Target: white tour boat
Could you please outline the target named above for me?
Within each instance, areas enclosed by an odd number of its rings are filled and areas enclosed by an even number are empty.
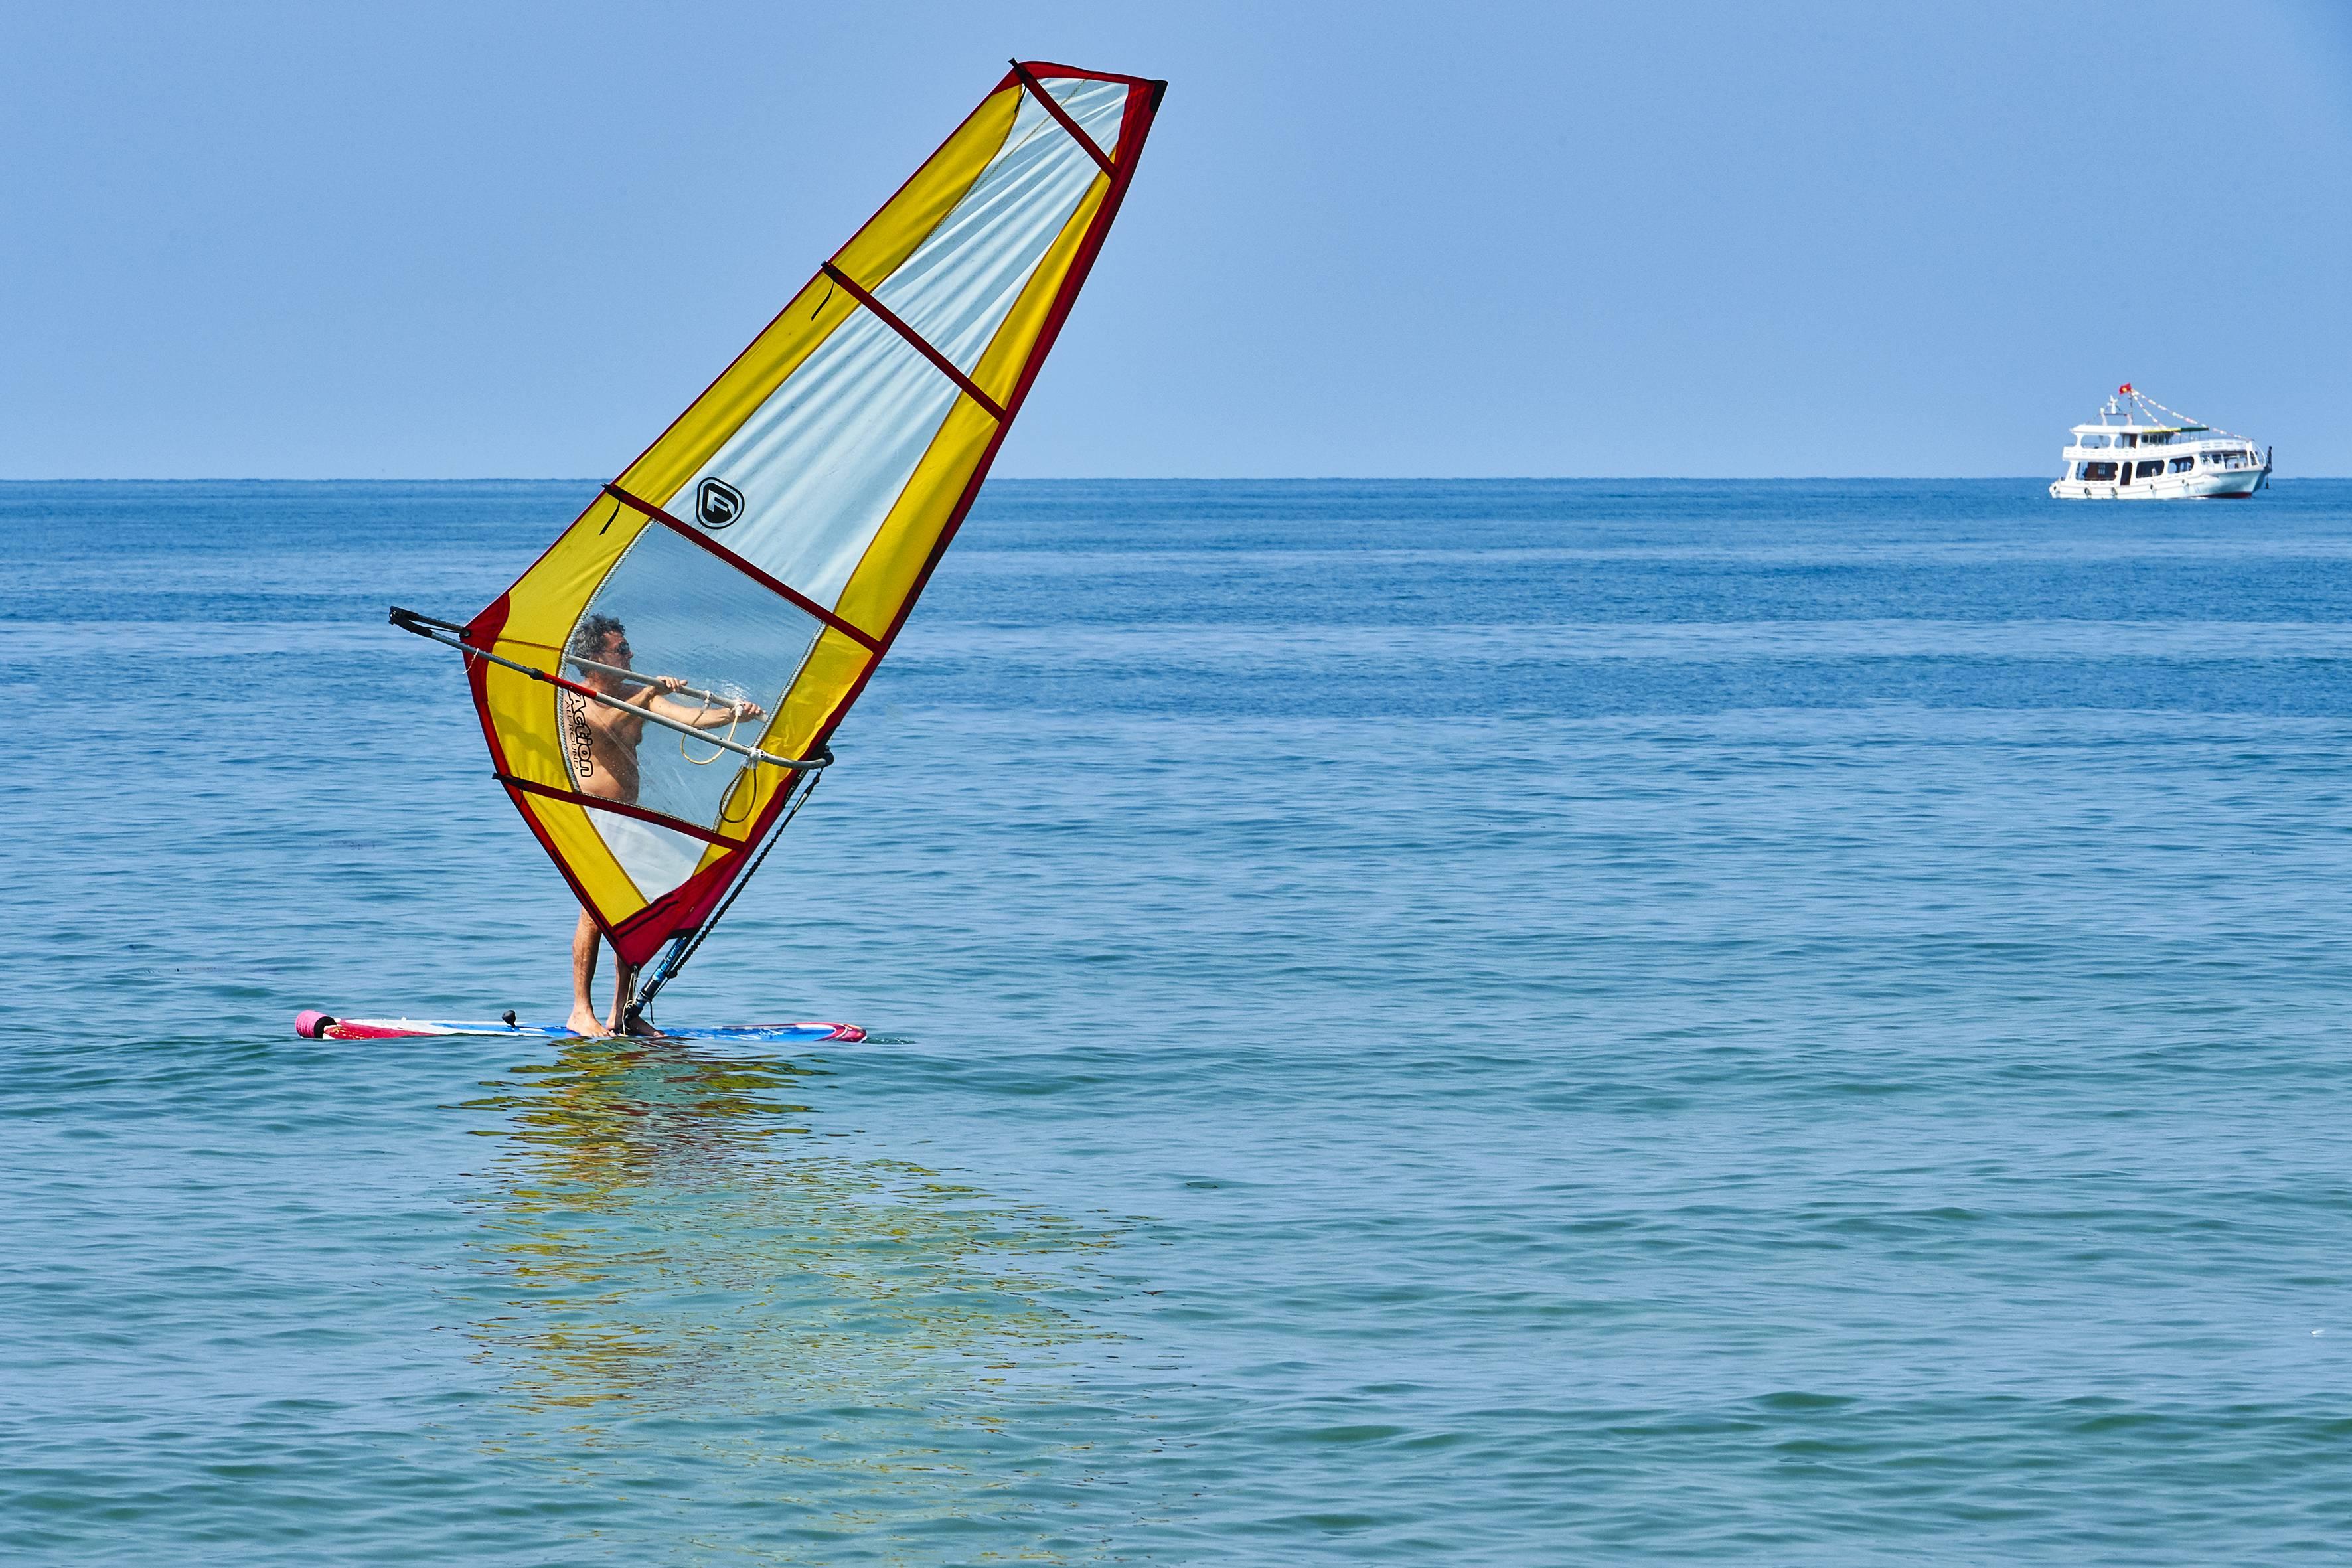
[[[2271,471],[2270,450],[2257,452],[2250,440],[2194,421],[2136,392],[2126,383],[2100,411],[2098,421],[2072,426],[2072,440],[2063,452],[2065,469],[2049,490],[2059,499],[2243,499],[2263,486]]]

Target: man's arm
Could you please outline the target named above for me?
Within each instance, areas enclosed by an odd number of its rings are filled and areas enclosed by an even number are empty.
[[[747,699],[730,703],[710,703],[698,700],[680,700],[672,694],[685,684],[677,677],[649,678],[646,690],[631,700],[655,712],[700,729],[721,728],[744,720],[766,718],[765,710]]]

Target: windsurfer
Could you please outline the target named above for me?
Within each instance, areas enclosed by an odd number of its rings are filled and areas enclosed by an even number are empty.
[[[631,669],[632,651],[622,622],[610,615],[587,616],[571,639],[570,654],[574,663],[579,685],[702,730],[766,717],[759,704],[743,699],[729,704],[680,700],[674,695],[687,685],[683,679],[617,673]],[[641,715],[567,690],[561,693],[564,742],[577,787],[584,794],[632,805],[638,802],[640,773],[637,753],[646,721]],[[584,908],[574,931],[572,947],[573,1005],[567,1026],[583,1036],[654,1031],[627,1018],[637,970],[618,961],[614,1005],[609,1019],[599,1019],[590,999],[603,932]]]

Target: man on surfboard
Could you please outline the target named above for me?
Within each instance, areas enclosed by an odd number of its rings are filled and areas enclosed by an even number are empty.
[[[567,649],[581,686],[701,730],[766,717],[764,710],[747,699],[721,704],[681,701],[672,695],[687,685],[683,679],[629,674],[633,654],[623,624],[613,616],[599,614],[583,618]],[[640,774],[637,752],[647,721],[639,714],[563,690],[561,694],[564,743],[577,787],[584,794],[632,805],[638,803]],[[610,1019],[598,1019],[590,998],[603,932],[584,908],[572,939],[573,1005],[566,1026],[582,1036],[655,1032],[626,1018],[637,970],[617,960],[616,989]]]

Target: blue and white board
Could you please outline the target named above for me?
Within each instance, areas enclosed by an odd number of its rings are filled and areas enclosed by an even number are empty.
[[[548,1039],[583,1038],[566,1025],[511,1020],[345,1019],[317,1011],[304,1011],[296,1017],[297,1034],[313,1039],[383,1039],[444,1037],[498,1037]],[[866,1031],[856,1026],[824,1021],[701,1027],[660,1026],[660,1037],[688,1040],[760,1043],[856,1042],[866,1038]]]

